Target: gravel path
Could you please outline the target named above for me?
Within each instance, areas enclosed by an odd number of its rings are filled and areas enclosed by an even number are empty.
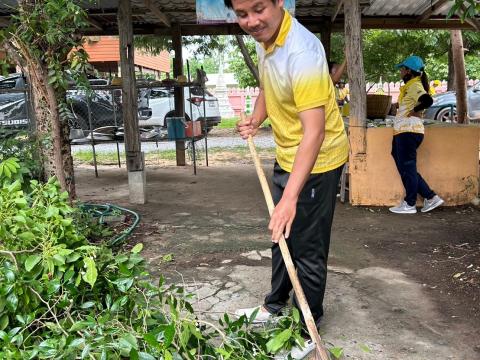
[[[218,147],[223,148],[243,146],[247,146],[246,141],[237,136],[228,136],[224,137],[212,136],[207,139],[208,148],[213,148]],[[146,153],[161,150],[175,150],[175,141],[162,141],[157,143],[153,142],[142,142],[142,150]],[[255,143],[258,148],[272,148],[275,146],[273,138],[271,135],[265,135],[264,134],[255,137]],[[98,153],[102,152],[103,153],[116,152],[117,148],[116,143],[104,143],[95,145],[95,151]],[[88,151],[92,149],[91,144],[86,144],[82,145],[72,145],[72,154],[81,151]],[[205,146],[205,140],[203,139],[197,142],[197,146],[204,148]],[[120,152],[123,153],[125,149],[123,143],[119,143]]]

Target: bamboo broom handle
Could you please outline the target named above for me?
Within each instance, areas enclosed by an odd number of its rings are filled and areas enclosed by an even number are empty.
[[[324,360],[329,360],[329,357],[324,347],[323,347],[321,338],[317,330],[315,322],[301,286],[284,236],[282,235],[279,240],[279,244],[282,256],[287,269],[288,274],[292,284],[311,339],[315,342],[317,359]],[[263,192],[270,216],[272,215],[275,206],[273,200],[270,189],[252,138],[250,135],[247,140],[249,146],[250,152],[254,162],[256,170]],[[245,116],[243,112],[241,112],[241,119],[244,120]]]

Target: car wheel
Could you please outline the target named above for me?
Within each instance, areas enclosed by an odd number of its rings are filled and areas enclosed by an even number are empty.
[[[456,108],[454,107],[446,107],[441,109],[440,109],[435,118],[437,120],[443,122],[452,122],[456,123],[457,121],[457,117]],[[452,114],[452,109],[453,111],[453,117]]]

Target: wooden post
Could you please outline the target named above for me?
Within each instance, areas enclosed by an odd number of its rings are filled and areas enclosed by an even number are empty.
[[[330,22],[324,22],[326,23],[322,24],[320,35],[321,37],[321,41],[324,48],[326,57],[328,61],[331,61],[331,41],[332,27]]]
[[[351,203],[355,205],[355,194],[359,193],[362,189],[357,188],[356,176],[362,176],[366,169],[366,153],[367,149],[366,138],[366,89],[363,60],[361,26],[361,14],[359,0],[344,0],[345,27],[345,42],[350,95],[349,133],[350,147],[349,167],[350,175],[350,189],[349,194]]]
[[[453,57],[452,46],[451,41],[449,42],[448,51],[448,72],[447,87],[447,91],[454,91],[455,89],[455,73],[453,61]]]
[[[141,149],[140,137],[138,125],[138,113],[137,94],[134,63],[134,56],[133,33],[131,4],[129,0],[120,0],[118,7],[118,23],[120,42],[120,57],[122,84],[122,110],[125,139],[125,147],[129,184],[130,202],[140,204],[146,203],[145,188],[144,158]]]
[[[361,27],[361,16],[359,0],[345,0],[344,13],[345,11],[345,38],[347,65],[350,93],[350,114],[349,119],[352,148],[351,150],[353,155],[366,152],[366,145],[365,141],[366,129],[366,90],[363,61]]]
[[[175,52],[175,57],[173,60],[173,71],[174,77],[176,77],[183,74],[182,40],[181,30],[179,24],[175,24],[172,28],[172,38],[173,48]],[[175,108],[175,117],[185,117],[184,96],[184,89],[180,87],[176,87],[174,90],[174,96],[175,100],[174,104]],[[186,166],[185,153],[185,140],[176,140],[176,158],[177,166]]]
[[[451,37],[454,71],[455,75],[456,105],[457,119],[458,123],[468,123],[467,93],[465,64],[464,59],[464,52],[462,34],[461,30],[451,30]]]

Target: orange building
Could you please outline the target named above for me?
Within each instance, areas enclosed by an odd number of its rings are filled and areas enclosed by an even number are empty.
[[[99,72],[110,73],[113,75],[119,75],[120,69],[119,38],[115,36],[95,36],[88,37],[83,46],[89,57],[89,61]],[[161,75],[170,72],[170,54],[166,51],[162,51],[159,56],[150,55],[136,48],[134,58],[136,72],[144,74],[153,74],[155,78],[160,79]]]

